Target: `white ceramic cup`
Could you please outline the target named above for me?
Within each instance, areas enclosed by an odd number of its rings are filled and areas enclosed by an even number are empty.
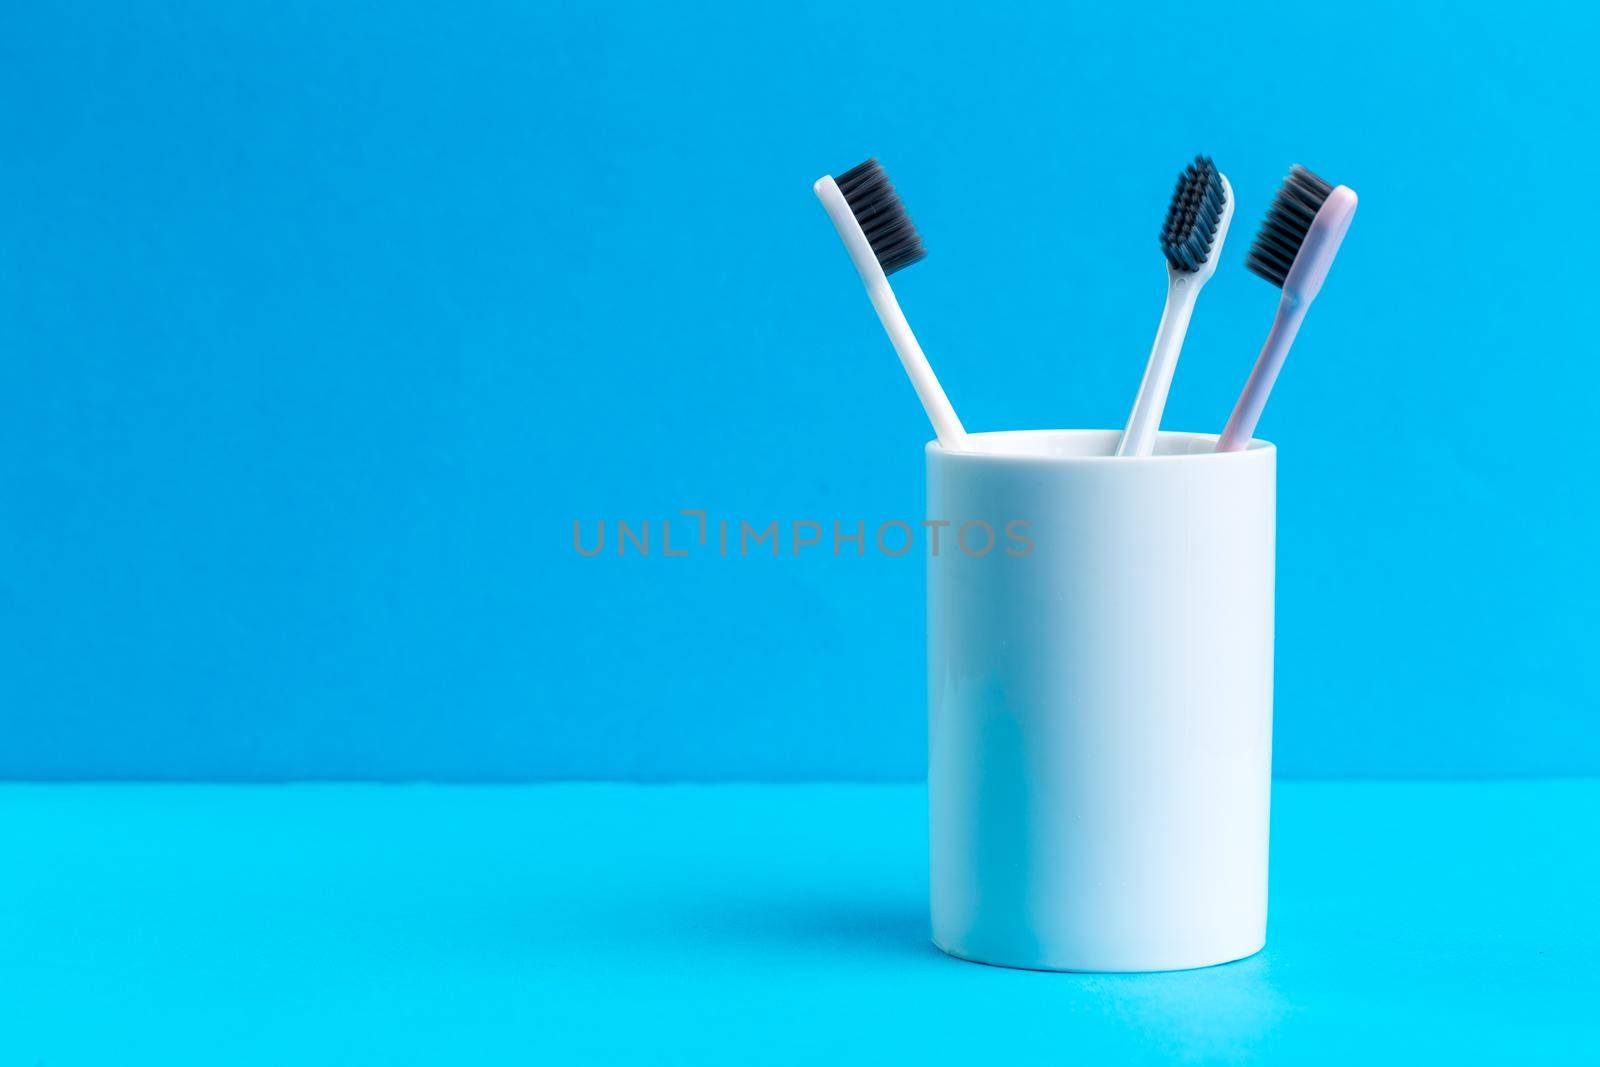
[[[1150,458],[1114,457],[1116,430],[1044,431],[970,434],[964,453],[927,445],[928,519],[949,522],[928,562],[931,910],[934,941],[951,955],[986,963],[1051,970],[1144,971],[1192,968],[1240,959],[1261,949],[1265,938],[1270,783],[1276,450],[1261,440],[1240,452],[1214,453],[1214,435],[1162,432]]]

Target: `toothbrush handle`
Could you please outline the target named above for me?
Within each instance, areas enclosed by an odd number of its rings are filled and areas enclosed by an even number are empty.
[[[1216,447],[1217,452],[1239,451],[1248,446],[1275,381],[1304,318],[1309,303],[1285,294],[1281,300],[1273,326]]]
[[[1116,456],[1149,456],[1152,452],[1173,376],[1199,290],[1186,275],[1178,275],[1171,280],[1161,321],[1128,423],[1115,451]]]
[[[964,446],[965,431],[913,333],[886,279],[881,274],[875,279],[863,278],[872,304],[921,402],[942,447],[951,450],[959,450]]]

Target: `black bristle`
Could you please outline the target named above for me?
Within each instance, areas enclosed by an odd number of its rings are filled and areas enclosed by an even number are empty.
[[[1180,173],[1160,235],[1161,248],[1172,268],[1186,272],[1196,272],[1209,258],[1225,206],[1226,196],[1219,171],[1210,157],[1198,154],[1194,162]]]
[[[840,175],[835,181],[866,237],[885,275],[891,274],[924,258],[926,252],[906,210],[884,171],[875,159],[870,159]]]
[[[1270,206],[1246,261],[1247,269],[1281,288],[1316,215],[1333,190],[1333,186],[1297,163],[1292,167]]]

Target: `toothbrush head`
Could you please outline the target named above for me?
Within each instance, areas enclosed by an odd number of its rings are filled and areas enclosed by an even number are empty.
[[[865,236],[884,274],[889,275],[924,258],[926,253],[915,227],[883,169],[875,159],[870,159],[845,172],[834,181]]]
[[[1160,245],[1171,270],[1194,274],[1209,266],[1213,270],[1232,212],[1232,199],[1226,181],[1209,156],[1197,155],[1194,161],[1179,175],[1160,234]]]
[[[1355,192],[1342,185],[1335,187],[1300,165],[1293,165],[1270,206],[1245,263],[1248,269],[1298,299],[1309,300],[1317,294],[1353,217],[1357,200]]]

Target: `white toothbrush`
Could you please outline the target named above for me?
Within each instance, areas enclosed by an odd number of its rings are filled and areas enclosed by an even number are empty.
[[[940,445],[949,450],[961,450],[966,442],[964,429],[916,339],[888,283],[887,276],[923,258],[926,253],[912,223],[886,174],[873,158],[834,178],[826,175],[815,182],[813,188],[835,226],[865,286],[872,303],[933,426]]]
[[[1208,156],[1200,156],[1180,174],[1159,239],[1167,261],[1168,291],[1162,318],[1127,425],[1115,451],[1116,456],[1149,456],[1152,452],[1178,359],[1200,289],[1215,272],[1234,211],[1234,198],[1229,184]]]
[[[1247,269],[1283,289],[1273,326],[1215,449],[1221,453],[1247,448],[1268,397],[1308,309],[1320,291],[1350,225],[1357,205],[1357,196],[1348,186],[1333,186],[1300,165],[1294,165],[1278,191],[1246,260]]]

